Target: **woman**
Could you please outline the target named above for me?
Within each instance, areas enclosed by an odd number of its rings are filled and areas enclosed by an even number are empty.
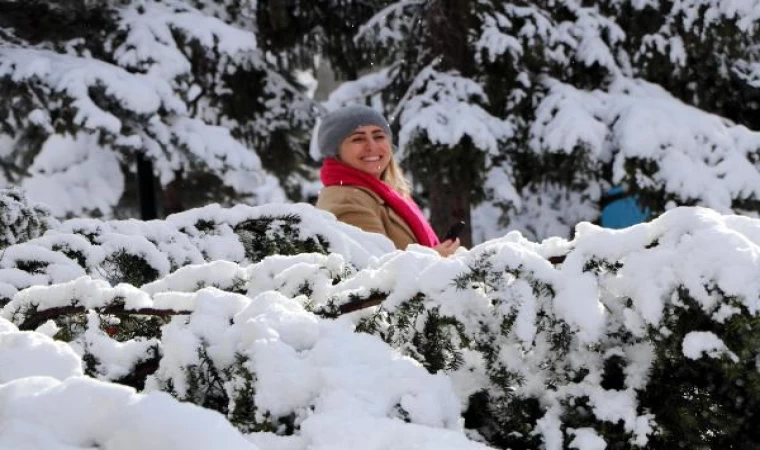
[[[321,178],[325,187],[320,193],[315,207],[329,211],[342,221],[358,227],[368,232],[380,233],[392,240],[397,249],[402,249],[413,242],[433,248],[444,257],[451,254],[460,246],[459,239],[449,240],[441,243],[422,213],[411,197],[409,186],[393,156],[391,143],[392,135],[388,123],[380,113],[366,106],[352,105],[333,111],[324,118],[318,129],[317,140],[321,154],[325,157],[321,171]]]

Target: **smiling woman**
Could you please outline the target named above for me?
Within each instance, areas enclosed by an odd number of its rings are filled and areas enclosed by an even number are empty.
[[[449,240],[441,243],[425,217],[411,197],[409,186],[393,156],[392,135],[388,122],[381,114],[371,108],[360,105],[351,105],[332,112],[321,121],[317,137],[320,152],[325,158],[321,171],[321,178],[325,188],[320,192],[316,207],[333,213],[338,219],[369,232],[380,233],[391,239],[397,249],[404,249],[412,242],[436,249],[443,257],[452,254],[459,246],[459,239]]]

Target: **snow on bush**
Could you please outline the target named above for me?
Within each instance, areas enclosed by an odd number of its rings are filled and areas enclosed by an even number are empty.
[[[209,287],[192,294],[164,293],[152,303],[146,294],[128,286],[111,288],[103,281],[84,278],[65,284],[26,289],[13,300],[24,304],[29,291],[45,290],[53,305],[61,304],[52,298],[85,298],[91,309],[111,298],[122,296],[129,308],[152,306],[185,306],[193,311],[189,316],[177,317],[161,329],[161,343],[137,337],[121,343],[109,337],[96,313],[91,312],[82,333],[68,345],[36,332],[14,330],[16,326],[0,318],[0,362],[12,364],[0,366],[0,417],[10,420],[0,444],[13,448],[31,428],[39,430],[34,442],[46,448],[95,443],[103,449],[142,448],[246,448],[242,437],[209,408],[220,411],[252,440],[267,448],[354,448],[363,436],[376,435],[372,448],[477,449],[486,447],[468,440],[461,432],[460,404],[446,375],[428,373],[412,358],[405,358],[375,337],[354,333],[350,322],[323,320],[306,311],[300,303],[272,291],[251,298]],[[156,372],[148,379],[146,395],[135,394],[134,389],[105,382],[126,375],[124,370],[139,359],[140,349],[161,345],[161,360]],[[165,390],[180,399],[207,408],[202,409],[178,403],[158,390]],[[102,382],[81,377],[83,365],[91,374]],[[183,433],[183,425],[195,428]],[[214,430],[207,436],[194,435]],[[63,382],[41,376],[55,376]]]
[[[42,235],[46,230],[56,225],[57,221],[52,217],[48,208],[42,204],[31,202],[21,190],[13,188],[9,189],[0,189],[0,250],[14,244],[24,242]]]
[[[248,441],[216,412],[181,403],[163,393],[138,394],[131,388],[99,381],[83,376],[81,360],[69,345],[39,333],[19,330],[11,323],[0,317],[0,421],[3,431],[0,435],[0,448],[7,449],[29,448],[43,448],[51,450],[98,448],[113,450],[134,448],[157,449],[207,449],[219,444],[225,448],[254,450],[258,448]]]
[[[82,358],[84,372],[105,381],[116,381],[148,391],[160,390],[221,413],[263,447],[292,448],[327,445],[343,448],[359,445],[363,429],[368,436],[395,435],[404,442],[465,448],[462,421],[469,436],[498,448],[592,449],[621,446],[644,448],[724,448],[740,442],[760,444],[754,430],[760,398],[760,333],[760,220],[724,214],[705,208],[677,208],[651,222],[622,230],[606,230],[587,223],[578,225],[573,241],[555,238],[534,244],[515,231],[445,259],[423,246],[377,254],[359,266],[340,253],[272,255],[250,264],[218,261],[187,266],[140,288],[84,277],[67,283],[27,288],[17,293],[1,314],[24,330],[37,329],[67,341]],[[374,448],[391,448],[405,445],[379,436]]]
[[[87,377],[74,377],[61,381],[46,377],[28,377],[0,385],[0,417],[5,425],[0,440],[0,448],[43,448],[51,450],[62,450],[96,448],[111,450],[120,450],[137,448],[163,450],[223,448],[227,449],[254,450],[258,448],[216,412],[179,402],[162,392],[142,396],[129,387],[101,382]]]
[[[0,304],[7,303],[16,291],[35,285],[67,282],[86,274],[115,285],[121,282],[141,286],[166,276],[180,268],[209,261],[228,261],[245,265],[257,262],[269,255],[287,255],[309,252],[341,254],[353,267],[363,267],[374,257],[392,250],[392,243],[383,236],[366,234],[354,227],[339,222],[331,215],[304,204],[251,207],[240,205],[229,209],[213,205],[173,215],[163,221],[140,221],[136,220],[106,221],[95,219],[70,219],[51,229],[42,236],[28,236],[26,231],[9,227],[8,242],[26,241],[8,246],[0,256]]]
[[[0,318],[0,372],[0,385],[21,378],[41,376],[62,380],[71,376],[83,376],[80,359],[70,346],[63,342],[54,340],[44,334],[27,331],[20,331],[10,322],[5,319]]]

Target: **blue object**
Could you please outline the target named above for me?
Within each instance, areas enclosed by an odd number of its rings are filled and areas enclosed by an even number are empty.
[[[649,218],[649,212],[638,206],[635,197],[630,196],[615,201],[606,206],[602,211],[600,221],[600,225],[607,228],[618,229],[644,222]],[[622,186],[614,186],[608,193],[608,195],[615,195],[623,192]]]

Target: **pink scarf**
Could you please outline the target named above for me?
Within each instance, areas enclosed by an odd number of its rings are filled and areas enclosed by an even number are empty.
[[[324,186],[346,185],[355,186],[366,188],[378,195],[403,219],[413,232],[418,243],[430,247],[434,247],[440,243],[439,239],[415,202],[410,198],[406,198],[402,196],[384,182],[363,171],[353,168],[333,158],[325,158],[320,174]]]

